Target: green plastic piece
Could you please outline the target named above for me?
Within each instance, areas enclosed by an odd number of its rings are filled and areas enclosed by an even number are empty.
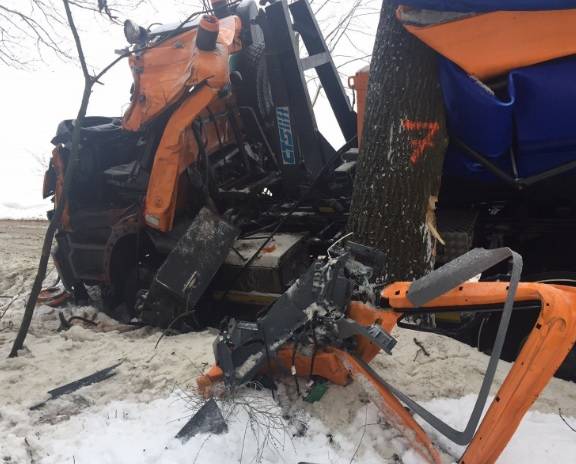
[[[315,402],[320,401],[327,391],[328,389],[328,384],[325,382],[316,382],[312,387],[307,395],[304,399],[304,401],[311,403]]]

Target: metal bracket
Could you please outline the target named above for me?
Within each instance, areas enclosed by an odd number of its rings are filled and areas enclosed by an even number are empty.
[[[452,289],[474,276],[507,259],[512,259],[512,270],[506,298],[492,353],[488,365],[477,399],[467,425],[463,431],[456,430],[402,392],[391,385],[383,379],[359,358],[359,363],[414,412],[454,443],[465,446],[471,442],[480,421],[493,382],[505,339],[514,305],[514,301],[522,270],[523,261],[520,255],[508,248],[501,248],[493,250],[475,249],[417,281],[413,283],[408,292],[408,299],[417,306],[423,305]]]
[[[363,326],[348,318],[343,318],[336,321],[338,333],[341,339],[345,339],[355,335],[363,336],[371,341],[388,354],[392,354],[392,350],[397,343],[397,340],[380,326],[376,324],[369,326]]]

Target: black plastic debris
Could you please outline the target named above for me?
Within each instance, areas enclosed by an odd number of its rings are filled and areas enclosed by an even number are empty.
[[[187,309],[194,308],[208,287],[227,256],[241,231],[207,208],[202,208],[159,269],[155,277],[145,300],[142,315],[143,322],[165,328],[169,326],[179,314],[181,308],[183,304]]]
[[[75,391],[86,386],[101,382],[115,375],[116,375],[115,369],[123,363],[121,362],[114,365],[96,372],[90,375],[47,392],[50,398],[42,402],[32,406],[29,410],[35,410],[41,408],[48,402]]]
[[[191,438],[200,433],[222,434],[228,431],[227,425],[220,409],[214,399],[209,399],[200,409],[184,426],[175,437],[185,443]]]

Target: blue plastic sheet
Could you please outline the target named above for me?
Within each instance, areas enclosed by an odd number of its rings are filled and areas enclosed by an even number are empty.
[[[510,149],[514,149],[520,175],[524,177],[537,174],[576,159],[576,87],[573,80],[576,75],[576,57],[570,57],[512,71],[507,78],[507,92],[499,97],[489,92],[452,62],[441,57],[440,78],[443,90],[450,136],[458,138],[499,166],[507,166],[510,158]],[[469,175],[473,172],[481,173],[485,170],[462,154],[457,147],[451,146],[446,167],[451,174]]]
[[[518,11],[529,10],[552,10],[576,8],[576,0],[403,0],[399,0],[397,4],[425,9],[444,11],[465,12],[482,12],[502,10]]]
[[[456,136],[472,148],[488,157],[495,158],[508,151],[512,142],[513,132],[514,92],[509,98],[502,100],[488,92],[486,88],[480,82],[469,76],[455,64],[444,58],[441,58],[440,79],[443,91],[449,128],[452,135]]]

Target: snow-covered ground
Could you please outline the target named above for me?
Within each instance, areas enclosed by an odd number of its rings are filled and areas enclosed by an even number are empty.
[[[291,382],[281,388],[274,400],[268,392],[244,391],[234,402],[221,404],[229,426],[229,432],[220,436],[199,435],[184,444],[173,438],[200,403],[194,392],[195,378],[213,361],[212,346],[214,334],[209,331],[164,338],[155,349],[160,332],[147,328],[128,331],[90,307],[65,309],[66,315],[82,315],[97,322],[95,327],[74,326],[70,330],[58,332],[58,311],[41,305],[37,309],[24,352],[16,359],[5,359],[22,314],[24,299],[35,269],[45,222],[0,221],[0,463],[248,463],[252,462],[273,463],[407,463],[418,462],[418,458],[401,435],[386,425],[358,384],[345,387],[331,386],[321,401],[310,405],[298,399]],[[452,340],[432,335],[397,332],[398,343],[393,356],[379,355],[372,364],[380,374],[456,427],[463,427],[472,408],[487,362],[486,356]],[[499,463],[576,463],[576,434],[559,418],[558,409],[570,424],[576,427],[576,385],[554,378],[530,411],[500,459]],[[48,403],[41,410],[29,411],[30,406],[46,399],[49,390],[121,361],[114,377]],[[455,462],[463,450],[430,431],[446,462]],[[509,364],[501,362],[495,384],[500,385],[508,370]],[[431,356],[425,356],[414,342],[415,336],[425,347]],[[19,293],[2,318],[3,309]]]

